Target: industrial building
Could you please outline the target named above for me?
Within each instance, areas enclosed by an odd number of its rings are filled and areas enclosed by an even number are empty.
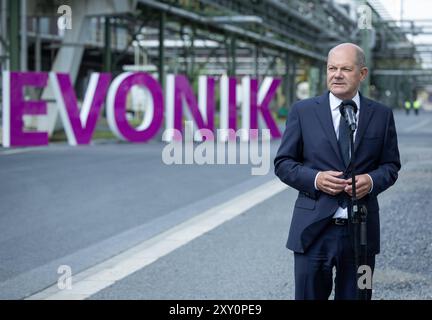
[[[396,108],[402,108],[405,100],[413,100],[420,91],[428,88],[432,74],[431,70],[432,44],[414,45],[414,37],[431,33],[432,21],[392,20],[379,1],[287,0],[175,0],[157,1],[153,0],[93,1],[76,0],[67,2],[51,0],[21,1],[1,0],[1,34],[0,61],[2,71],[55,71],[68,73],[75,86],[78,99],[82,101],[91,72],[111,72],[114,76],[125,71],[147,71],[164,83],[167,73],[185,74],[193,85],[197,86],[197,75],[210,75],[218,77],[224,74],[237,77],[246,75],[259,79],[267,76],[280,77],[284,81],[271,108],[281,116],[286,115],[291,104],[298,99],[313,96],[325,89],[325,68],[326,54],[331,47],[342,42],[358,43],[366,53],[368,67],[372,71],[362,87],[362,93]],[[24,123],[28,129],[48,130],[52,134],[56,126],[57,113],[52,90],[48,87],[40,92],[26,92],[31,96],[49,100],[48,117],[28,117]],[[134,107],[143,111],[146,106]]]

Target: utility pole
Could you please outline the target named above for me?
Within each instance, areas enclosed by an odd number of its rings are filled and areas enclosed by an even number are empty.
[[[360,37],[360,45],[364,52],[365,56],[366,64],[371,72],[372,68],[372,55],[371,44],[373,28],[372,23],[372,11],[368,4],[366,0],[362,0],[358,9],[360,14],[359,19],[358,25]],[[366,78],[361,85],[361,91],[365,96],[369,96],[370,80],[370,73]]]
[[[104,62],[104,71],[107,72],[111,72],[112,67],[112,63],[111,42],[111,19],[109,16],[105,16],[104,27]]]
[[[21,0],[20,2],[21,6],[20,11],[21,11],[20,20],[20,32],[21,30],[20,41],[21,44],[20,49],[20,66],[21,71],[27,71],[27,17],[27,0]]]
[[[9,51],[10,71],[20,71],[20,47],[19,49],[20,44],[19,33],[20,1],[14,0],[8,0],[9,18]]]

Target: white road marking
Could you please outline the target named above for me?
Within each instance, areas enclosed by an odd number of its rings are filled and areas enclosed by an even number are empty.
[[[130,249],[84,271],[72,276],[72,288],[60,290],[56,284],[27,298],[31,300],[47,299],[52,300],[80,300],[85,299],[133,273],[145,267],[207,232],[230,220],[287,188],[288,187],[276,178],[266,183],[226,202],[207,210],[200,214],[158,235],[135,246]]]
[[[36,150],[41,150],[38,148],[25,148],[21,149],[17,149],[5,150],[1,152],[0,151],[0,156],[3,155],[8,155],[24,153]]]

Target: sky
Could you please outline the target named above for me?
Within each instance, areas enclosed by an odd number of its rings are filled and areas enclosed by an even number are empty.
[[[402,12],[402,16],[404,20],[408,20],[427,19],[431,20],[431,22],[427,24],[430,26],[429,31],[431,31],[432,29],[432,0],[380,0],[381,3],[385,8],[392,18],[398,21],[401,17],[401,7],[403,8]],[[432,44],[432,35],[420,35],[422,36],[417,36],[414,40],[415,43],[428,43]]]
[[[403,19],[431,19],[432,5],[432,0],[379,0],[386,9],[391,16],[396,19],[400,19],[401,13],[401,3],[403,3]]]

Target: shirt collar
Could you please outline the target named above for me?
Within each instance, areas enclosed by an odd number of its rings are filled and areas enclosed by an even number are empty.
[[[342,100],[337,97],[331,92],[329,92],[329,101],[331,110],[334,111],[338,108],[342,101]],[[359,112],[360,108],[360,101],[359,92],[357,91],[355,96],[352,99],[356,104]]]

